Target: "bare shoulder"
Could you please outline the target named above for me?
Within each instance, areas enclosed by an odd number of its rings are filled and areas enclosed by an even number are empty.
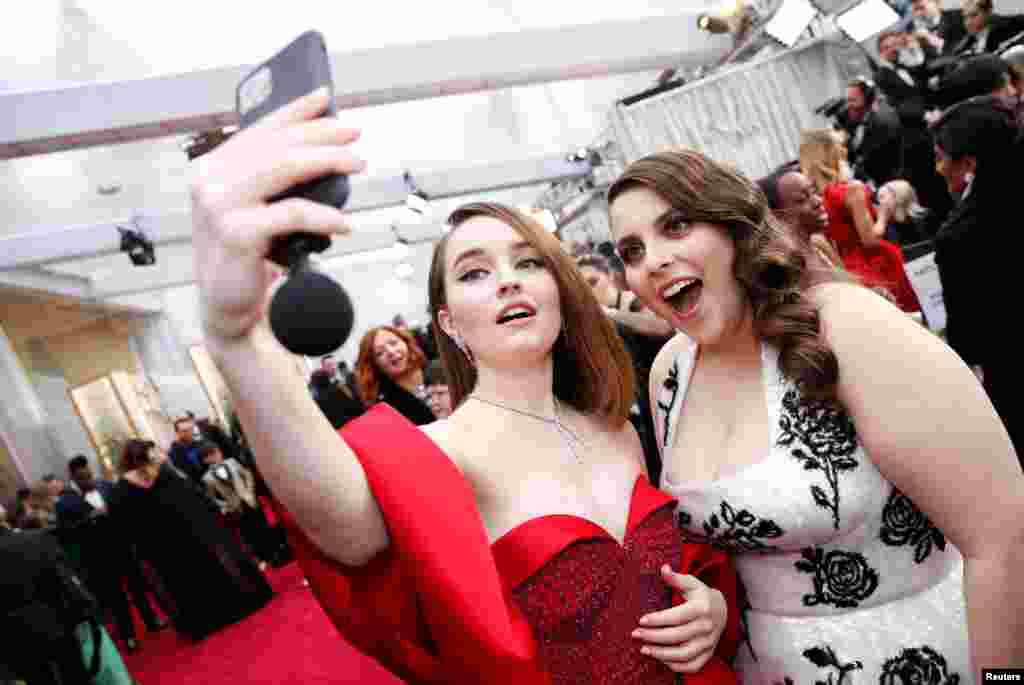
[[[461,456],[463,452],[459,440],[459,432],[453,429],[451,422],[447,419],[441,419],[428,424],[420,425],[419,429],[436,444],[439,449],[462,471],[466,460]]]
[[[866,342],[865,337],[873,342],[891,347],[896,339],[913,339],[941,345],[941,341],[891,302],[876,292],[860,284],[844,282],[830,282],[817,285],[806,291],[807,296],[818,309],[823,337],[828,343],[842,345],[851,337],[860,342]]]

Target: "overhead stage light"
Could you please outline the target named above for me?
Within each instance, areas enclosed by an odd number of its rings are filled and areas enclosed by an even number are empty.
[[[727,0],[716,11],[704,13],[698,16],[697,23],[699,29],[715,34],[732,33],[735,37],[741,34],[750,26],[750,11],[742,0]]]
[[[703,30],[707,31],[714,34],[720,34],[729,32],[729,24],[723,19],[705,13],[698,18],[698,27]]]
[[[406,200],[406,208],[411,212],[419,217],[423,217],[427,214],[429,207],[429,196],[418,187],[409,171],[404,171],[403,177],[408,193]]]
[[[156,262],[154,245],[145,235],[141,229],[133,229],[118,227],[121,237],[120,251],[126,252],[135,266],[150,266]]]

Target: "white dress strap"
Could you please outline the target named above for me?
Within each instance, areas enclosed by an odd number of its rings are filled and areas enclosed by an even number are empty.
[[[673,444],[681,410],[696,361],[698,347],[696,343],[688,339],[683,341],[681,348],[658,389],[655,411],[655,430],[659,451],[664,461],[668,447]]]

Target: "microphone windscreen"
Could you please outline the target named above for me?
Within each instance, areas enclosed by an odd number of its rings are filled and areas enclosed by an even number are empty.
[[[351,333],[354,321],[354,312],[351,300],[343,288],[329,276],[306,267],[302,267],[292,271],[287,281],[279,287],[273,297],[270,307],[269,318],[272,331],[280,343],[292,353],[312,357],[322,356],[334,351],[343,345]]]

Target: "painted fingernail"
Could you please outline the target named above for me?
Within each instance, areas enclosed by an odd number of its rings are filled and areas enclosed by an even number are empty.
[[[650,655],[651,651],[649,647],[643,646],[640,650],[642,654],[646,655]]]

